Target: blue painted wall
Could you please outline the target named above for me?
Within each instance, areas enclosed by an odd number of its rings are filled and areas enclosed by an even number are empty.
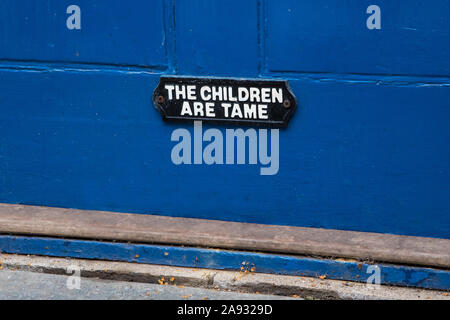
[[[210,1],[136,1],[131,4],[112,0],[40,1],[8,1],[0,2],[0,202],[18,203],[226,220],[450,238],[450,17],[450,2],[443,0],[434,0],[432,5],[417,1],[274,1]],[[170,156],[174,143],[169,140],[173,129],[184,127],[193,132],[192,124],[164,124],[150,99],[161,74],[275,78],[287,79],[299,102],[299,109],[287,129],[280,131],[280,169],[276,176],[259,176],[259,165],[173,165]],[[79,4],[82,14],[82,30],[68,30],[66,9],[69,4]],[[368,30],[366,7],[376,3],[381,9],[381,30]]]

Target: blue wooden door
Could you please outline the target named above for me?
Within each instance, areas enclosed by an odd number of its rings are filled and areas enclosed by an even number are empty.
[[[327,0],[309,1],[287,0],[209,1],[157,0],[128,2],[111,0],[37,1],[2,0],[0,9],[0,202],[137,213],[169,216],[386,233],[450,239],[450,38],[449,1],[439,0],[428,3],[416,0],[406,1]],[[279,147],[277,170],[268,175],[261,175],[262,163],[226,164],[175,164],[170,156],[177,142],[171,139],[174,130],[185,128],[195,137],[193,124],[164,123],[152,102],[152,93],[162,75],[174,75],[277,79],[288,80],[300,106],[287,128],[278,131]],[[201,133],[214,127],[225,135],[228,127],[203,123]]]

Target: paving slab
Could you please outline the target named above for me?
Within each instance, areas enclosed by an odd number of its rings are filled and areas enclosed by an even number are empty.
[[[25,278],[29,280],[36,290],[41,286],[51,286],[61,290],[55,298],[68,299],[107,299],[138,299],[142,298],[181,299],[258,299],[300,298],[309,299],[392,299],[413,300],[417,299],[450,300],[450,292],[390,286],[371,285],[362,283],[297,276],[285,276],[252,272],[239,272],[194,268],[173,267],[133,263],[20,255],[0,254],[0,278],[6,284],[1,286],[2,298],[14,296],[13,292],[19,293],[17,286],[26,285]],[[89,292],[67,292],[66,281],[75,269],[80,271],[81,278]],[[36,292],[33,297],[47,297]],[[20,297],[25,298],[25,293]]]
[[[109,280],[90,278],[81,278],[78,287],[69,276],[23,271],[2,270],[0,273],[0,299],[17,300],[271,300],[290,299],[287,297],[272,295],[251,294],[236,292],[230,292],[212,289],[185,287],[187,286],[165,285]]]

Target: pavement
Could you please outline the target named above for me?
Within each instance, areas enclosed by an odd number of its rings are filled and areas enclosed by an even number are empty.
[[[0,275],[0,299],[17,300],[147,300],[257,300],[268,300],[291,299],[287,297],[271,295],[250,294],[235,292],[222,291],[213,289],[197,288],[173,285],[165,285],[108,280],[89,278],[81,278],[78,286],[69,276],[22,271],[1,270]]]
[[[383,299],[406,300],[416,299],[425,300],[450,300],[450,292],[389,286],[371,285],[363,283],[305,277],[283,276],[270,274],[161,266],[133,263],[18,255],[0,254],[0,299],[89,299],[112,300],[122,299],[203,300],[238,300],[319,299],[353,299],[376,300]]]

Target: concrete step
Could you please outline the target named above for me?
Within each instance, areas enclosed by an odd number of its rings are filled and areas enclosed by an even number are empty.
[[[442,291],[368,284],[345,281],[256,273],[173,267],[132,263],[19,255],[0,254],[1,265],[0,278],[0,298],[5,299],[149,299],[281,299],[289,298],[310,299],[418,299],[450,300],[450,293]],[[78,274],[79,276],[80,290],[68,288],[67,284],[76,287]]]

